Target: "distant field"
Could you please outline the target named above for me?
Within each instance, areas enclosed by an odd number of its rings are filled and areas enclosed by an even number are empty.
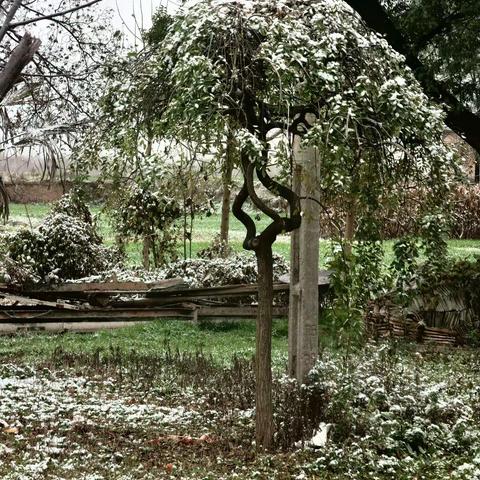
[[[51,205],[45,204],[33,204],[27,205],[11,204],[11,217],[9,223],[5,228],[9,231],[23,227],[37,226],[49,211]],[[195,220],[192,245],[192,257],[199,251],[209,245],[214,237],[218,234],[220,226],[220,214],[214,214],[209,217],[200,217]],[[449,254],[455,258],[470,258],[480,254],[480,240],[449,240]],[[92,213],[96,215],[100,233],[107,244],[114,244],[114,233],[106,215],[99,206],[92,206]],[[242,243],[245,231],[243,226],[232,214],[230,228],[230,241],[233,248],[237,251],[242,251]],[[274,244],[274,251],[288,259],[290,252],[289,235],[281,235]],[[132,242],[127,249],[129,261],[132,265],[141,264],[141,246],[139,242]],[[330,242],[323,239],[320,244],[320,265],[324,265],[331,251]],[[393,256],[392,249],[393,241],[385,241],[385,260],[388,264]],[[269,221],[263,214],[256,222],[259,229],[263,229]],[[179,246],[179,254],[183,256],[183,246]]]

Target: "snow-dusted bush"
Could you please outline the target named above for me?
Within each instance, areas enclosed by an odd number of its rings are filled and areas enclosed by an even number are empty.
[[[326,401],[319,405],[322,421],[333,424],[327,445],[319,450],[317,457],[305,470],[326,478],[377,479],[392,478],[423,478],[428,479],[450,478],[467,479],[480,478],[480,446],[479,411],[478,362],[474,356],[429,352],[424,353],[404,352],[393,344],[370,344],[361,352],[342,359],[335,355],[325,354],[311,373],[309,385],[301,388],[314,396],[317,392]]]
[[[169,265],[165,270],[165,278],[174,278],[179,277],[183,278],[190,287],[207,287],[225,285],[248,284],[257,282],[257,268],[255,255],[241,253],[227,258],[199,259],[190,259],[176,262]],[[288,272],[288,264],[282,256],[274,254],[274,280],[278,280],[280,276]]]
[[[166,264],[178,258],[177,249],[177,243],[180,238],[180,228],[176,221],[183,215],[176,199],[171,196],[146,186],[133,185],[125,189],[118,195],[119,199],[112,209],[113,226],[125,243],[127,239],[143,240],[144,244],[144,265],[148,268],[150,253],[155,267]]]
[[[82,206],[79,199],[70,204],[70,197],[61,199],[37,230],[23,230],[6,238],[6,254],[5,258],[6,280],[12,283],[22,285],[31,283],[50,282],[83,277],[94,274],[111,267],[115,262],[115,252],[103,246],[102,242],[93,225],[87,207]]]
[[[89,225],[93,225],[94,223],[92,215],[88,206],[84,201],[81,193],[75,190],[61,197],[53,206],[50,215],[63,214],[73,217]]]

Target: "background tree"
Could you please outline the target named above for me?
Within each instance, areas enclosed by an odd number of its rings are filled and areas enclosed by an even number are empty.
[[[429,97],[440,104],[444,105],[447,113],[446,124],[454,131],[463,138],[480,154],[480,145],[479,82],[478,84],[480,45],[478,31],[480,24],[480,10],[477,0],[344,0],[357,11],[368,26],[385,37],[390,44],[396,51],[405,56],[406,63],[411,69]]]
[[[45,174],[52,176],[57,172],[64,173],[64,161],[70,154],[75,143],[91,118],[101,82],[101,69],[106,59],[116,51],[118,35],[109,29],[105,20],[110,14],[99,7],[99,0],[81,2],[70,0],[63,0],[54,6],[46,1],[21,0],[13,2],[2,2],[0,10],[5,16],[0,44],[0,55],[7,66],[21,52],[22,38],[32,38],[27,29],[41,37],[43,42],[19,72],[3,99],[0,114],[0,146],[6,159],[25,153],[43,161]]]

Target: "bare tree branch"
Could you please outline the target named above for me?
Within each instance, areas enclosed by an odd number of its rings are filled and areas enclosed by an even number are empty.
[[[63,11],[37,17],[9,24],[9,29],[18,28],[16,27],[22,26],[44,20],[50,20],[56,17],[62,16],[75,11],[86,8],[99,2],[103,0],[92,0],[89,2],[84,4],[78,5],[69,9]]]
[[[11,25],[11,22],[15,15],[18,9],[21,5],[22,0],[15,0],[15,1],[11,7],[7,14],[4,22],[0,30],[0,42],[2,41],[4,37]]]
[[[33,58],[40,46],[41,42],[40,40],[33,37],[27,32],[22,38],[17,47],[15,48],[10,56],[4,69],[0,74],[0,102],[4,99],[9,90],[15,85],[23,69]]]

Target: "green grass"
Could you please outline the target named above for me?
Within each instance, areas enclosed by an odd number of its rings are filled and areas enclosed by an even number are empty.
[[[118,349],[122,351],[133,351],[146,355],[153,355],[166,348],[194,353],[200,351],[221,363],[230,362],[233,354],[248,357],[253,355],[255,347],[255,321],[242,320],[233,323],[215,322],[205,322],[195,323],[178,320],[160,320],[140,325],[136,325],[117,330],[101,331],[94,334],[82,334],[68,333],[61,335],[52,335],[33,333],[0,338],[0,359],[22,359],[28,361],[34,361],[48,358],[59,348],[72,353],[88,353],[100,350]],[[273,329],[272,348],[275,363],[282,363],[287,351],[287,320],[275,320]]]
[[[220,226],[220,214],[214,214],[208,217],[199,217],[195,220],[192,245],[192,257],[196,256],[198,252],[208,246],[218,233]],[[11,230],[19,228],[22,224],[26,227],[38,225],[48,212],[51,206],[47,204],[33,204],[29,205],[11,204],[11,221],[14,225],[6,227]],[[470,258],[480,254],[480,240],[460,240],[456,239],[448,241],[449,254],[455,259]],[[97,216],[97,223],[100,233],[108,245],[114,244],[114,232],[106,214],[102,212],[100,205],[95,205],[91,207],[93,214]],[[239,252],[243,250],[242,244],[245,233],[243,225],[232,215],[230,221],[230,243],[233,249]],[[140,242],[130,242],[127,247],[128,261],[130,265],[141,265],[142,247]],[[274,251],[288,259],[290,255],[290,240],[288,235],[280,235],[273,247]],[[325,262],[331,251],[330,242],[326,240],[320,240],[320,266],[324,268]],[[385,254],[385,263],[389,264],[393,257],[393,240],[384,242]],[[268,218],[264,215],[260,215],[256,220],[257,228],[261,231],[268,223]],[[179,245],[178,252],[181,258],[183,255],[183,245]],[[189,249],[187,244],[187,253]]]

